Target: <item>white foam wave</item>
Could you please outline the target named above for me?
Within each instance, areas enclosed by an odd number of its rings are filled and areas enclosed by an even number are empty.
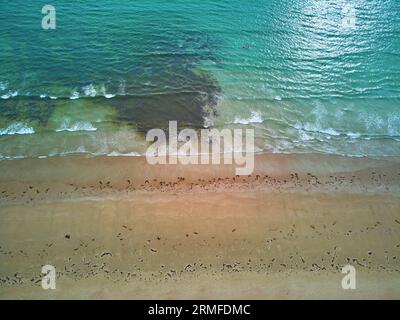
[[[341,133],[337,131],[332,128],[326,128],[328,129],[323,129],[317,130],[318,132],[326,134],[332,136],[340,136],[341,134]]]
[[[346,134],[349,138],[354,139],[356,139],[361,137],[361,134],[359,133],[349,132]]]
[[[252,123],[262,123],[263,121],[263,120],[260,113],[258,112],[252,111],[251,113],[251,117],[247,119],[240,118],[236,117],[233,123],[236,124],[244,124],[244,125]]]
[[[326,134],[330,136],[339,136],[342,134],[341,133],[332,128],[321,128],[317,126],[313,126],[312,124],[308,123],[307,123],[303,126],[297,123],[294,127],[294,128],[301,131],[305,131],[309,133],[319,133]]]
[[[104,84],[103,83],[100,89],[100,94],[104,96],[105,98],[110,99],[116,96],[116,94],[106,93],[106,88]]]
[[[99,95],[103,96],[108,99],[114,98],[117,94],[109,93],[107,93],[104,84],[100,87],[96,88],[93,84],[89,84],[89,85],[82,87],[83,94],[87,97],[95,97]],[[120,94],[125,95],[125,82],[121,82],[119,88]],[[79,92],[74,92],[70,98],[71,99],[77,99],[81,96],[79,96]]]
[[[8,83],[6,82],[0,82],[0,91],[6,90],[8,86]]]
[[[204,117],[204,122],[203,127],[206,128],[212,127],[214,125],[213,120],[207,117]]]
[[[312,135],[308,134],[304,131],[300,131],[299,134],[300,139],[303,141],[311,141],[315,139]]]
[[[73,123],[70,122],[70,120],[64,120],[64,121],[58,129],[56,129],[56,132],[69,131],[67,132],[86,131],[96,131],[97,129],[89,122],[82,121]]]
[[[118,93],[120,95],[125,95],[126,93],[126,82],[125,80],[121,80],[119,84]]]
[[[70,97],[71,100],[79,99],[79,92],[75,92],[77,91],[73,92],[71,96]]]
[[[14,123],[12,124],[6,128],[0,129],[0,135],[14,135],[16,134],[21,135],[30,134],[34,134],[35,132],[33,128],[26,125],[22,123]]]
[[[18,95],[18,91],[9,91],[8,93],[1,96],[2,99],[7,99],[15,97]]]
[[[124,153],[120,153],[115,151],[112,152],[108,154],[107,155],[107,156],[112,157],[120,157],[118,156],[125,157],[138,157],[143,155],[137,152]]]
[[[320,135],[322,134],[327,135],[326,139],[331,139],[331,137],[345,136],[351,139],[359,139],[361,138],[365,140],[369,140],[372,138],[367,135],[362,133],[356,132],[352,132],[338,131],[332,128],[323,128],[309,124],[303,125],[298,124],[293,127],[299,131],[299,136],[302,141],[307,141],[316,139],[320,141]],[[387,137],[392,137],[391,135]]]
[[[84,93],[86,96],[95,97],[97,94],[97,92],[94,86],[92,85],[94,84],[91,84],[87,86],[84,86],[82,89]]]
[[[42,99],[44,99],[48,97],[49,98],[53,100],[57,100],[59,98],[55,96],[49,96],[45,94],[41,94],[39,97]]]

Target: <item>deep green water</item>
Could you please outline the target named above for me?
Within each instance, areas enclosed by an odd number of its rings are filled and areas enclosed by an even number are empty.
[[[48,31],[41,28],[43,2],[36,0],[15,0],[11,2],[0,1],[0,158],[34,157],[75,153],[104,154],[142,154],[146,146],[143,135],[149,128],[165,128],[169,120],[177,120],[181,127],[256,128],[256,147],[267,152],[316,152],[363,156],[400,155],[400,0],[363,0],[345,1],[323,0],[221,0],[217,1],[105,0],[47,1],[56,8],[57,30]],[[346,4],[353,4],[356,15],[355,28],[342,27],[343,9]]]

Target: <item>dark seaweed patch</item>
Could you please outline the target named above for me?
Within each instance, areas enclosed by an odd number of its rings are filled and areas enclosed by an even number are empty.
[[[19,98],[4,100],[0,102],[0,117],[7,121],[14,122],[34,122],[41,126],[45,126],[47,123],[55,107],[55,102],[51,100],[32,97],[17,97]]]
[[[159,128],[164,129],[168,128],[168,121],[178,121],[178,127],[185,127],[200,128],[203,126],[205,113],[204,106],[214,107],[216,105],[219,88],[215,85],[211,83],[199,90],[195,90],[184,92],[155,94],[151,94],[143,96],[119,96],[109,101],[117,110],[119,115],[119,120],[135,126],[139,131],[144,132],[154,128]]]
[[[148,42],[153,44],[142,51],[134,52],[130,61],[133,66],[120,65],[115,74],[104,74],[104,70],[90,69],[90,75],[84,70],[80,71],[82,78],[99,79],[96,81],[63,83],[64,92],[72,92],[78,90],[82,100],[84,95],[82,87],[92,84],[106,83],[107,93],[117,94],[113,99],[107,99],[99,96],[95,98],[87,97],[96,103],[97,101],[114,107],[117,112],[116,123],[128,123],[142,132],[155,128],[167,129],[169,120],[177,120],[179,127],[202,128],[206,112],[203,107],[207,106],[207,113],[214,112],[221,89],[211,76],[197,67],[203,60],[218,62],[213,53],[217,45],[216,40],[204,33],[193,31],[186,31],[176,30],[167,36],[161,36],[160,47],[154,39],[154,33],[149,34]],[[18,121],[32,123],[41,127],[45,127],[54,110],[56,104],[55,100],[21,96],[12,99],[0,101],[0,117],[4,120],[12,122]],[[58,106],[69,97],[65,93],[58,99]],[[48,92],[45,87],[41,92]]]
[[[144,132],[152,128],[167,129],[169,120],[177,120],[180,127],[202,128],[206,112],[203,107],[207,106],[208,112],[216,113],[216,106],[221,89],[211,75],[197,68],[200,62],[207,60],[217,62],[217,58],[212,54],[217,46],[216,40],[203,33],[186,31],[176,33],[176,39],[183,39],[179,41],[167,42],[157,51],[148,53],[141,59],[140,63],[134,66],[131,73],[125,77],[125,96],[117,96],[109,102],[116,108],[119,114],[119,121],[123,121],[133,125],[140,131]]]

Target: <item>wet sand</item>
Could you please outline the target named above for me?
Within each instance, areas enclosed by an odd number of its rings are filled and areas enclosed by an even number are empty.
[[[368,298],[399,299],[400,295],[400,158],[372,159],[314,155],[261,155],[256,157],[256,170],[250,177],[236,177],[233,166],[149,166],[143,158],[100,157],[96,158],[74,157],[28,160],[0,161],[0,298],[135,299],[191,298],[204,299],[347,298],[351,299]],[[41,267],[46,264],[55,265],[57,272],[57,290],[41,289]],[[357,290],[343,290],[341,268],[349,263],[356,268]]]

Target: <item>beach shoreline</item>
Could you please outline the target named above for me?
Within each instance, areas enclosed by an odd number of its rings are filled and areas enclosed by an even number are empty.
[[[313,154],[264,154],[255,156],[255,172],[249,176],[236,176],[234,165],[149,165],[144,157],[88,157],[81,156],[0,161],[0,298],[63,299],[184,299],[240,299],[341,298],[350,299],[369,298],[398,299],[400,295],[400,158],[394,157],[378,159],[358,158]],[[57,272],[57,290],[41,289],[41,265],[55,265]],[[357,290],[343,290],[341,286],[341,268],[348,263],[357,269]]]

